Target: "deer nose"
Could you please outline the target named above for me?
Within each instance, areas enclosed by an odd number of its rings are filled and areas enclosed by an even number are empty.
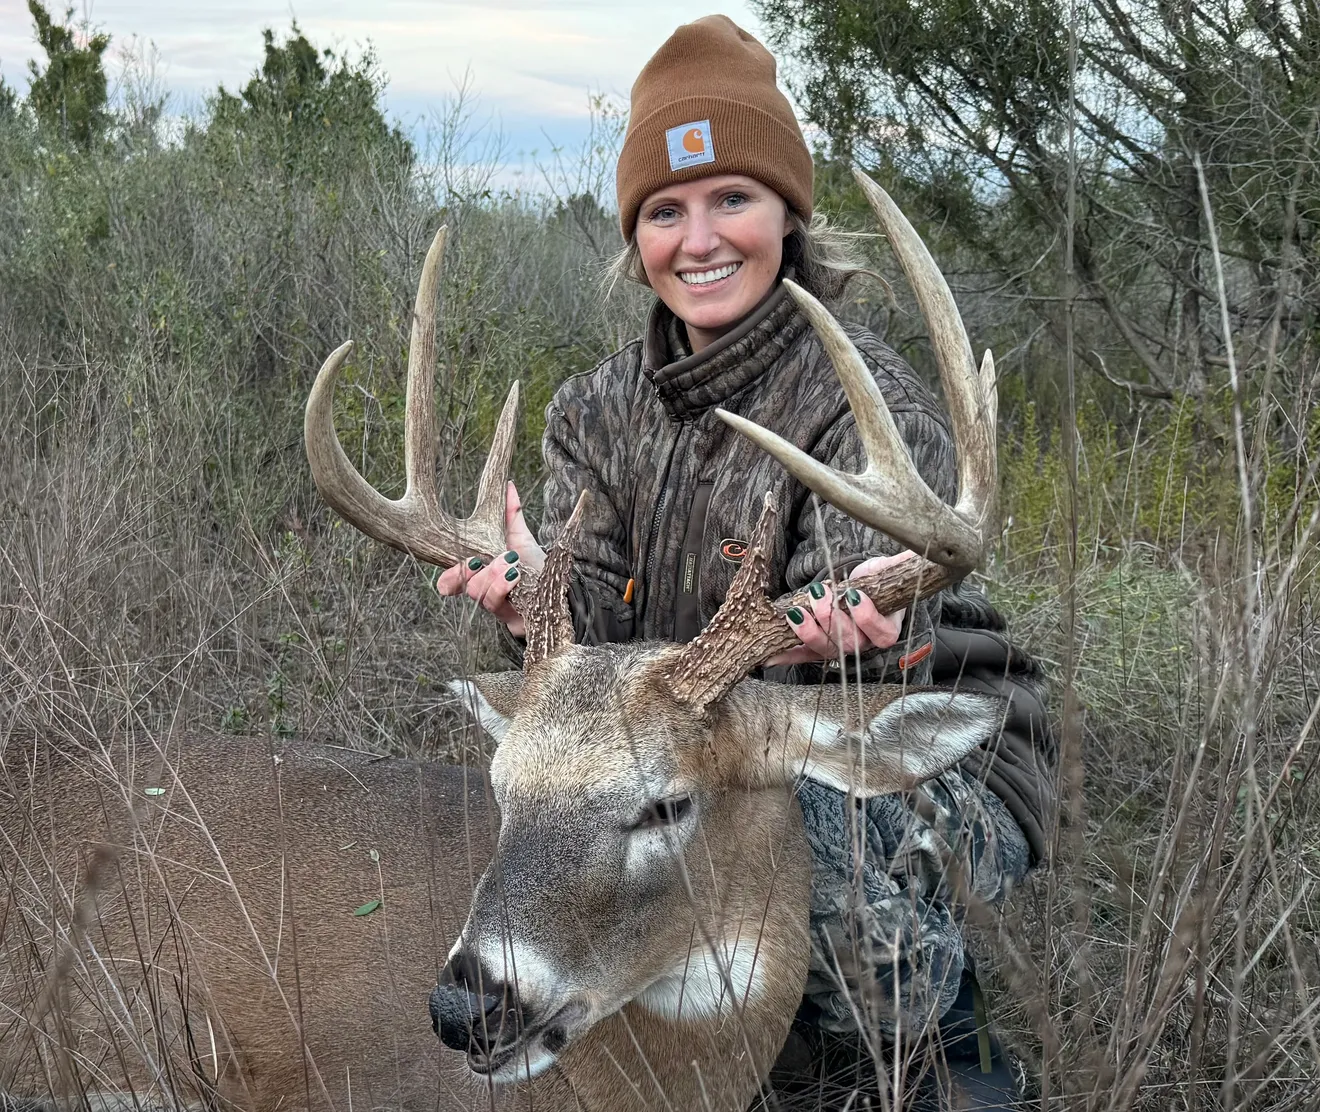
[[[460,948],[446,964],[437,985],[430,995],[429,1006],[433,1029],[447,1047],[468,1052],[475,1050],[484,1053],[499,1042],[502,1035],[510,1034],[516,1029],[517,1003],[509,985],[484,973],[478,960]]]

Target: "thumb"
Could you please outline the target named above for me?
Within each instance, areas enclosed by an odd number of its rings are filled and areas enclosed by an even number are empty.
[[[526,523],[522,510],[521,500],[514,483],[509,481],[506,488],[506,506],[505,510],[506,526],[506,542],[513,550],[524,551],[529,543],[536,545],[535,539]]]
[[[516,486],[512,480],[507,480],[506,485],[506,505],[505,510],[506,528],[512,527],[516,521],[522,521],[522,509],[520,497],[517,491]]]

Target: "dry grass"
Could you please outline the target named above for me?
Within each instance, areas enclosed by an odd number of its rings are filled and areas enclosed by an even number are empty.
[[[1317,652],[1313,584],[1284,592],[1246,631],[1253,645],[1246,648],[1233,602],[1241,598],[1241,583],[1212,584],[1185,571],[1152,569],[1148,552],[1137,550],[1110,567],[1086,568],[1079,584],[1082,789],[1054,871],[1036,876],[982,943],[996,954],[998,1011],[1027,1057],[1047,1063],[1038,1091],[1043,1099],[1077,1108],[1308,1108],[1319,1065],[1315,1028],[1320,999],[1320,931],[1314,887],[1320,866],[1314,741]],[[1061,639],[1057,596],[1019,613],[1031,643],[1046,646]]]

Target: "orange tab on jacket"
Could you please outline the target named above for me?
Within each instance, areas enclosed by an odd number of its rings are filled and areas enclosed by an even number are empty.
[[[926,659],[933,650],[933,641],[928,641],[922,646],[900,657],[897,663],[900,670],[904,671]]]

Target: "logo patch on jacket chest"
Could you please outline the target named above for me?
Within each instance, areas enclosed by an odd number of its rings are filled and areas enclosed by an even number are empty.
[[[725,560],[735,564],[741,563],[747,552],[748,542],[732,538],[726,538],[720,542],[720,554]]]

